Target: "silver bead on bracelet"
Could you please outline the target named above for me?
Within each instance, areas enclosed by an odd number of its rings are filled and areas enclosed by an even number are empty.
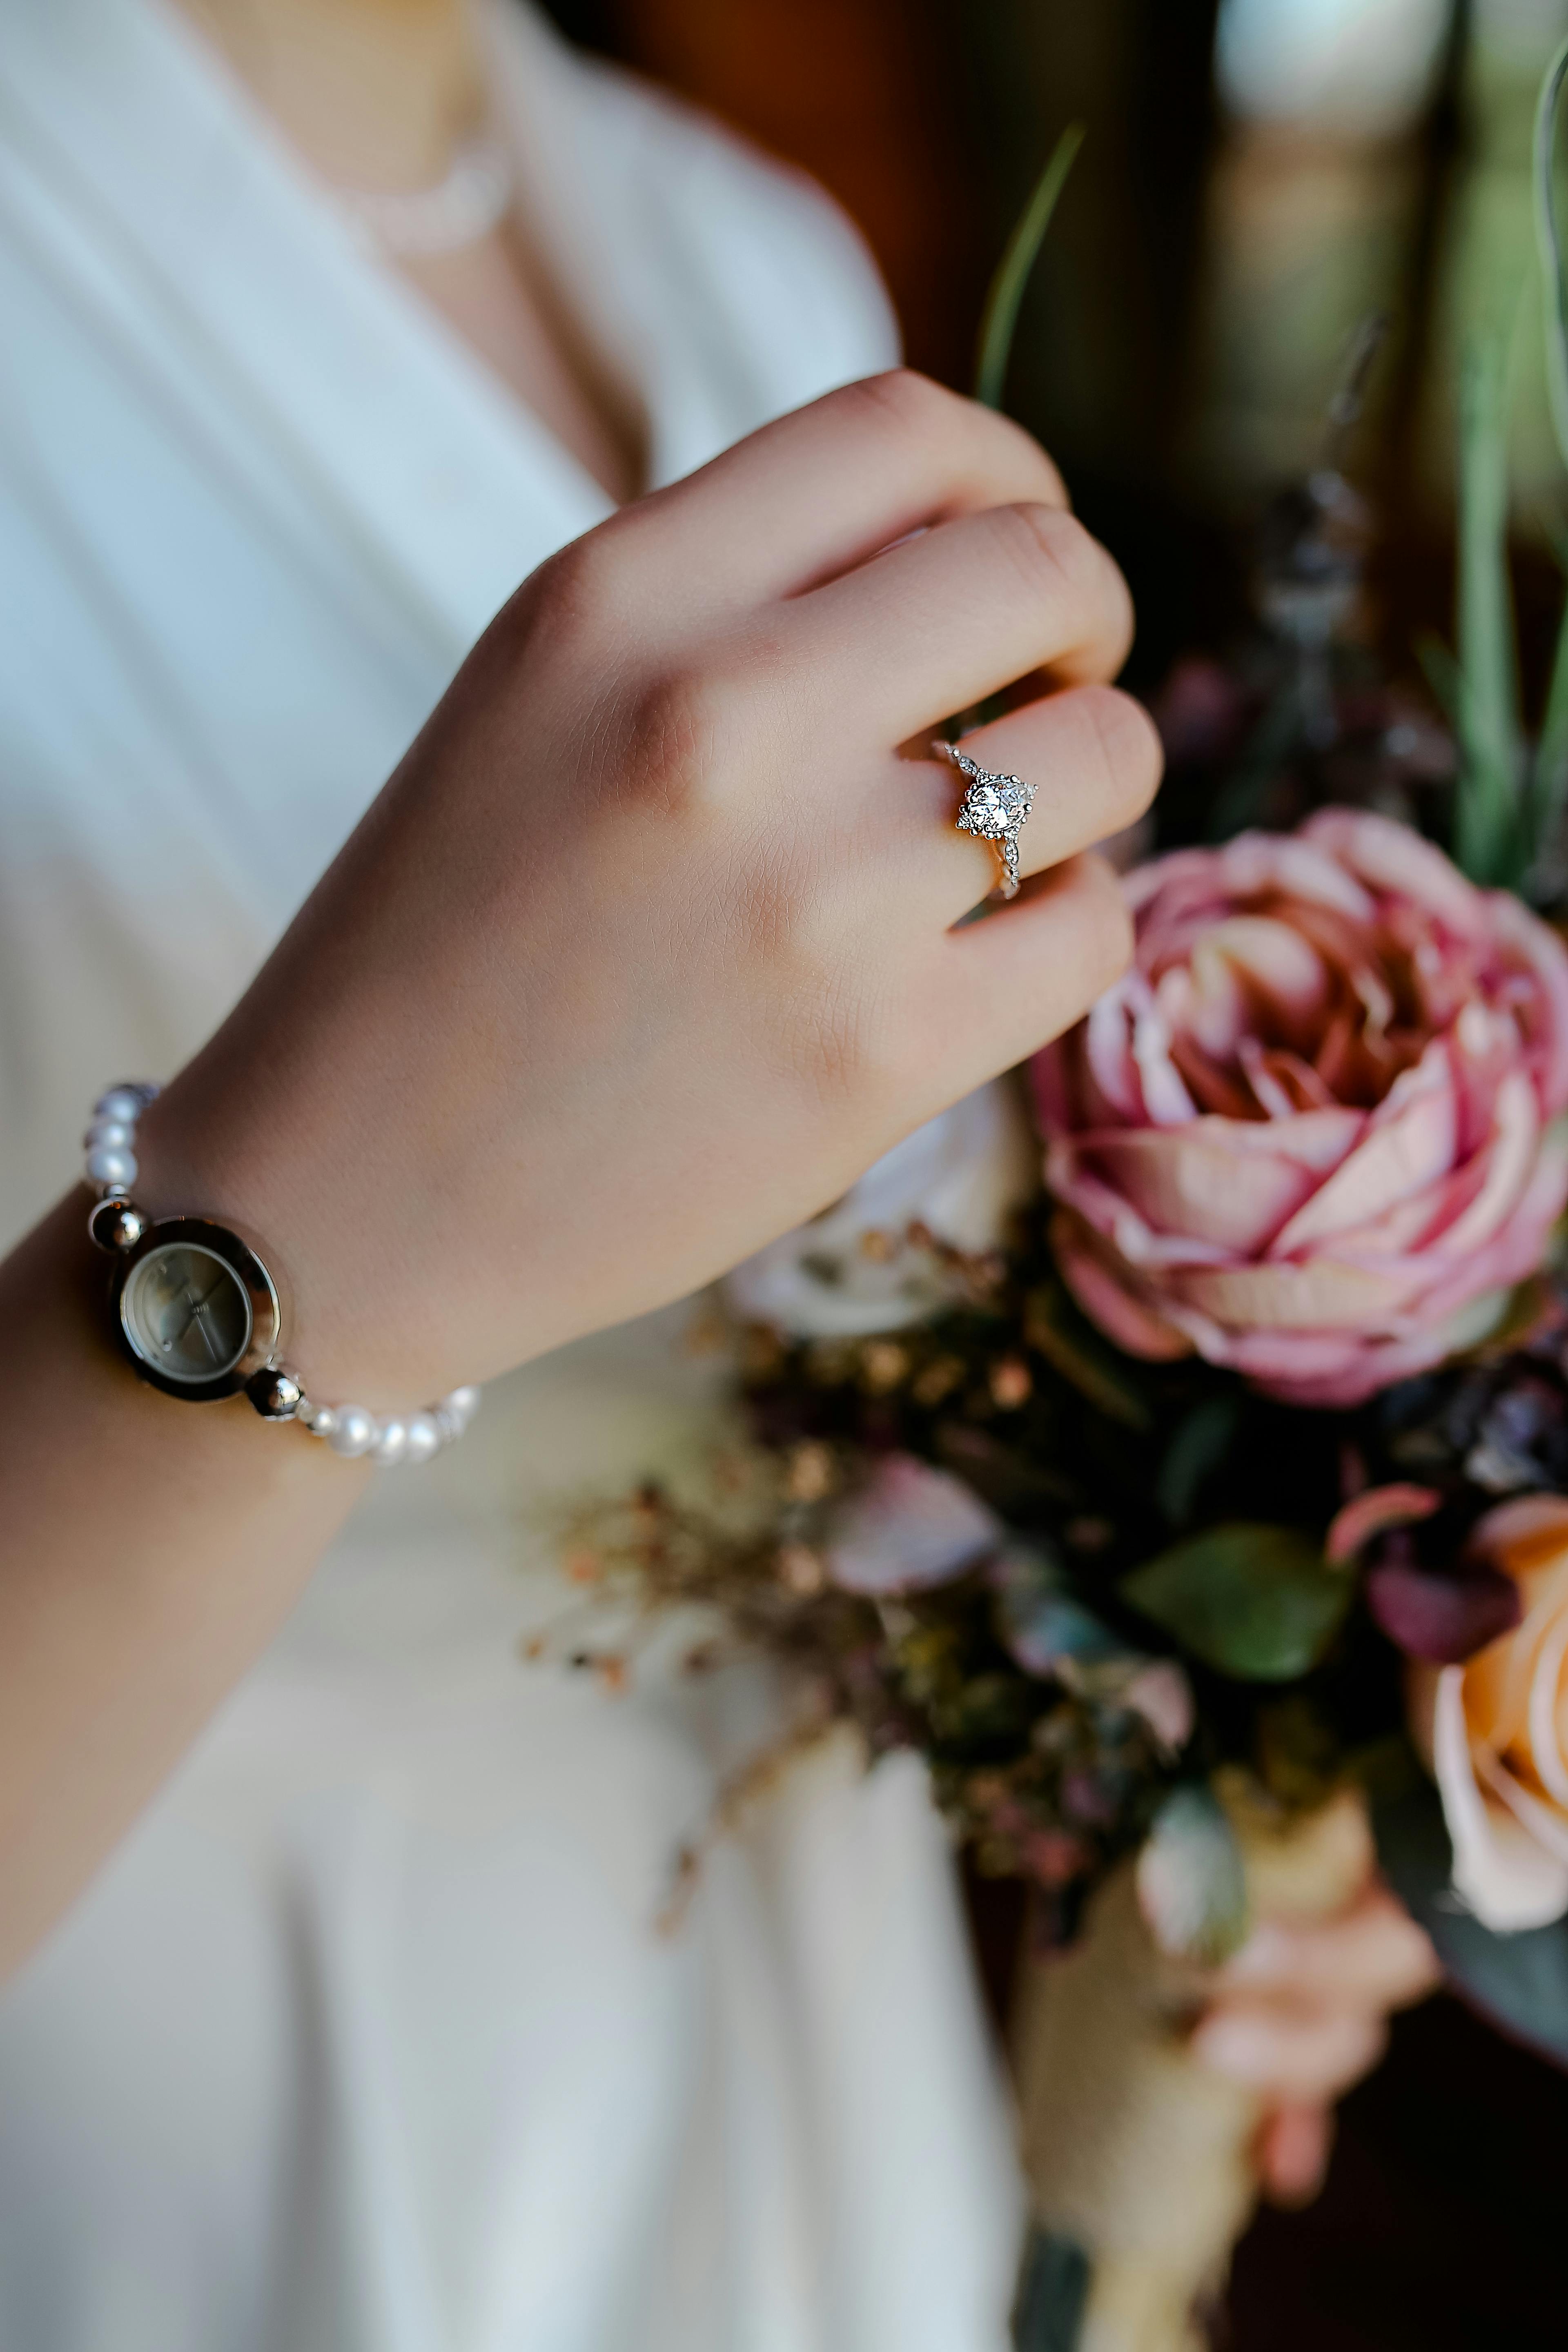
[[[84,1138],[84,1176],[99,1196],[89,1219],[89,1238],[116,1262],[111,1294],[119,1341],[139,1376],[170,1395],[195,1402],[243,1393],[264,1420],[295,1421],[344,1458],[368,1457],[380,1467],[425,1462],[461,1435],[479,1405],[479,1389],[461,1386],[427,1408],[405,1414],[378,1415],[357,1404],[323,1405],[308,1397],[299,1378],[278,1360],[282,1340],[282,1314],[277,1286],[257,1251],[230,1229],[199,1216],[153,1220],[129,1196],[140,1172],[133,1142],[140,1116],[160,1089],[153,1083],[129,1081],[100,1096]]]

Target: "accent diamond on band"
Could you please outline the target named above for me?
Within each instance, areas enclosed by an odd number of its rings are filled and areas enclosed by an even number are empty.
[[[1036,787],[1016,776],[988,772],[951,741],[940,740],[933,745],[935,751],[954,765],[968,780],[955,824],[958,829],[989,840],[994,845],[1001,869],[996,894],[1005,900],[1011,899],[1018,891],[1018,834],[1031,809]]]

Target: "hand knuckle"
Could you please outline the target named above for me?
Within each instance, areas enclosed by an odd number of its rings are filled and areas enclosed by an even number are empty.
[[[1037,501],[1023,501],[992,510],[991,522],[1003,556],[1016,566],[1029,594],[1059,609],[1079,638],[1125,648],[1131,643],[1132,625],[1131,601],[1121,571],[1106,550],[1075,517],[1054,506]]]
[[[621,532],[607,524],[568,543],[546,560],[530,582],[536,603],[560,622],[593,625],[602,621],[614,624],[623,599],[624,553]]]
[[[627,709],[625,772],[628,798],[668,816],[689,815],[711,804],[716,783],[725,768],[725,746],[731,733],[732,690],[721,671],[708,664],[695,663],[664,669],[632,694]]]
[[[873,425],[884,429],[889,425],[924,444],[951,429],[954,417],[963,405],[952,394],[913,369],[900,367],[861,380],[831,397],[842,402],[852,414],[868,413]]]
[[[785,1075],[816,1108],[865,1100],[879,1057],[875,1026],[853,974],[840,960],[812,955],[796,938],[774,968],[774,981],[781,983],[788,1010],[783,1031],[782,1055]]]
[[[886,997],[870,983],[864,961],[847,943],[832,888],[813,889],[795,873],[753,910],[762,917],[766,993],[781,1009],[782,1054],[786,1075],[817,1108],[879,1103],[898,1087],[895,1026]]]
[[[872,1049],[863,1009],[847,988],[835,986],[824,989],[816,999],[801,1035],[805,1065],[814,1095],[824,1102],[865,1101],[872,1072]]]
[[[989,520],[1001,557],[1015,565],[1028,593],[1056,599],[1064,595],[1075,604],[1098,585],[1099,552],[1093,541],[1076,519],[1042,501],[1024,500],[991,509]]]

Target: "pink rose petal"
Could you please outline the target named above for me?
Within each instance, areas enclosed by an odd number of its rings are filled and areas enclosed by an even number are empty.
[[[1500,938],[1514,954],[1526,984],[1521,1000],[1527,1009],[1526,1037],[1536,1068],[1542,1115],[1551,1119],[1568,1108],[1568,950],[1560,935],[1507,892],[1489,893],[1488,901]]]
[[[891,1595],[948,1581],[995,1549],[1004,1533],[1001,1524],[965,1484],[906,1454],[890,1454],[879,1465],[868,1485],[839,1513],[826,1555],[831,1579],[847,1590],[868,1595]]]
[[[1130,1354],[1149,1360],[1172,1360],[1192,1353],[1192,1341],[1178,1328],[1146,1308],[1090,1252],[1059,1244],[1056,1251],[1058,1269],[1077,1302],[1090,1320]]]
[[[1137,935],[1135,967],[1079,1028],[1037,1061],[1035,1090],[1047,1142],[1047,1185],[1081,1218],[1071,1280],[1088,1312],[1138,1353],[1189,1344],[1279,1396],[1307,1404],[1352,1403],[1475,1341],[1501,1316],[1509,1290],[1534,1269],[1568,1195],[1568,1139],[1547,1126],[1568,1104],[1568,948],[1513,898],[1475,889],[1435,847],[1391,820],[1363,811],[1325,810],[1294,836],[1246,834],[1217,850],[1184,850],[1123,878]]]
[[[1482,896],[1442,853],[1404,824],[1371,812],[1331,807],[1317,814],[1301,827],[1301,838],[1325,850],[1371,890],[1423,901],[1462,937],[1480,933],[1487,919]]]
[[[1231,1122],[1205,1118],[1183,1128],[1131,1131],[1086,1140],[1081,1155],[1099,1179],[1124,1196],[1148,1226],[1167,1234],[1186,1234],[1224,1246],[1228,1254],[1261,1250],[1302,1202],[1311,1196],[1316,1179],[1310,1170],[1279,1151],[1257,1148],[1237,1150]]]
[[[1418,1266],[1406,1271],[1383,1270],[1319,1256],[1303,1263],[1184,1268],[1173,1272],[1169,1281],[1179,1297],[1205,1315],[1231,1327],[1322,1332],[1386,1328],[1394,1317],[1418,1295],[1423,1282]]]
[[[1325,1558],[1336,1565],[1349,1562],[1375,1536],[1395,1527],[1420,1522],[1440,1507],[1442,1498],[1438,1490],[1407,1483],[1397,1483],[1365,1490],[1342,1507],[1330,1525],[1324,1542]]]
[[[1447,1053],[1441,1042],[1435,1042],[1416,1066],[1403,1072],[1369,1121],[1360,1142],[1272,1242],[1271,1255],[1287,1257],[1364,1223],[1430,1184],[1451,1168],[1456,1139],[1455,1106]]]

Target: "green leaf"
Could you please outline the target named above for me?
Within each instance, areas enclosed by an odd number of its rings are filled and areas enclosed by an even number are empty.
[[[1230,1820],[1207,1783],[1178,1786],[1162,1804],[1137,1864],[1137,1891],[1141,1908],[1160,1948],[1172,1957],[1209,1967],[1220,1965],[1245,1942],[1249,1923],[1245,1861]]]
[[[1198,1404],[1177,1424],[1161,1465],[1155,1486],[1156,1499],[1163,1515],[1173,1528],[1187,1524],[1193,1517],[1197,1495],[1206,1478],[1217,1468],[1230,1447],[1240,1416],[1240,1400],[1235,1393],[1213,1397]]]
[[[1085,134],[1085,126],[1075,122],[1063,131],[1006,245],[989,288],[982,317],[976,362],[975,397],[984,404],[1000,411],[1022,299],[1058,201]]]
[[[1556,182],[1556,130],[1561,97],[1568,73],[1568,40],[1563,41],[1551,60],[1542,83],[1535,118],[1533,149],[1533,186],[1536,247],[1542,278],[1546,319],[1545,354],[1550,408],[1560,455],[1568,466],[1568,279],[1565,276]],[[1554,843],[1568,798],[1568,608],[1566,604],[1557,639],[1535,766],[1532,799],[1532,857],[1539,859]]]
[[[1532,864],[1549,853],[1556,841],[1568,801],[1568,602],[1566,598],[1556,640],[1541,734],[1536,751],[1531,814]]]
[[[1457,734],[1458,729],[1463,695],[1463,682],[1458,663],[1449,648],[1434,633],[1423,632],[1415,640],[1415,650],[1428,685],[1444,716]]]
[[[1459,775],[1455,805],[1454,852],[1457,864],[1478,884],[1517,887],[1530,858],[1522,803],[1523,752],[1518,709],[1517,659],[1508,554],[1508,374],[1506,341],[1499,334],[1473,338],[1466,352],[1461,375],[1459,422],[1458,627],[1459,687],[1458,728]]]
[[[1031,2229],[1022,2266],[1013,2317],[1012,2340],[1016,2352],[1075,2352],[1081,2340],[1081,2326],[1090,2283],[1090,2263],[1082,2248],[1068,2237],[1046,2231],[1037,2224]]]
[[[1546,316],[1546,369],[1552,417],[1560,454],[1568,466],[1568,283],[1564,277],[1563,242],[1558,215],[1555,163],[1557,114],[1564,81],[1568,77],[1568,40],[1563,41],[1550,62],[1541,86],[1535,118],[1533,143],[1533,188],[1536,247],[1543,282]]]
[[[1354,1582],[1347,1573],[1328,1567],[1317,1544],[1296,1528],[1270,1524],[1233,1523],[1212,1528],[1165,1552],[1121,1580],[1121,1595],[1203,1662],[1238,1680],[1288,1682],[1307,1672],[1328,1649],[1348,1608]]]
[[[1430,1935],[1447,1977],[1505,2032],[1568,2067],[1568,1920],[1510,1934],[1494,1934],[1458,1904],[1451,1889],[1452,1851],[1437,1792],[1422,1775],[1390,1798],[1373,1803],[1373,1818],[1381,1867],[1399,1899]]]

